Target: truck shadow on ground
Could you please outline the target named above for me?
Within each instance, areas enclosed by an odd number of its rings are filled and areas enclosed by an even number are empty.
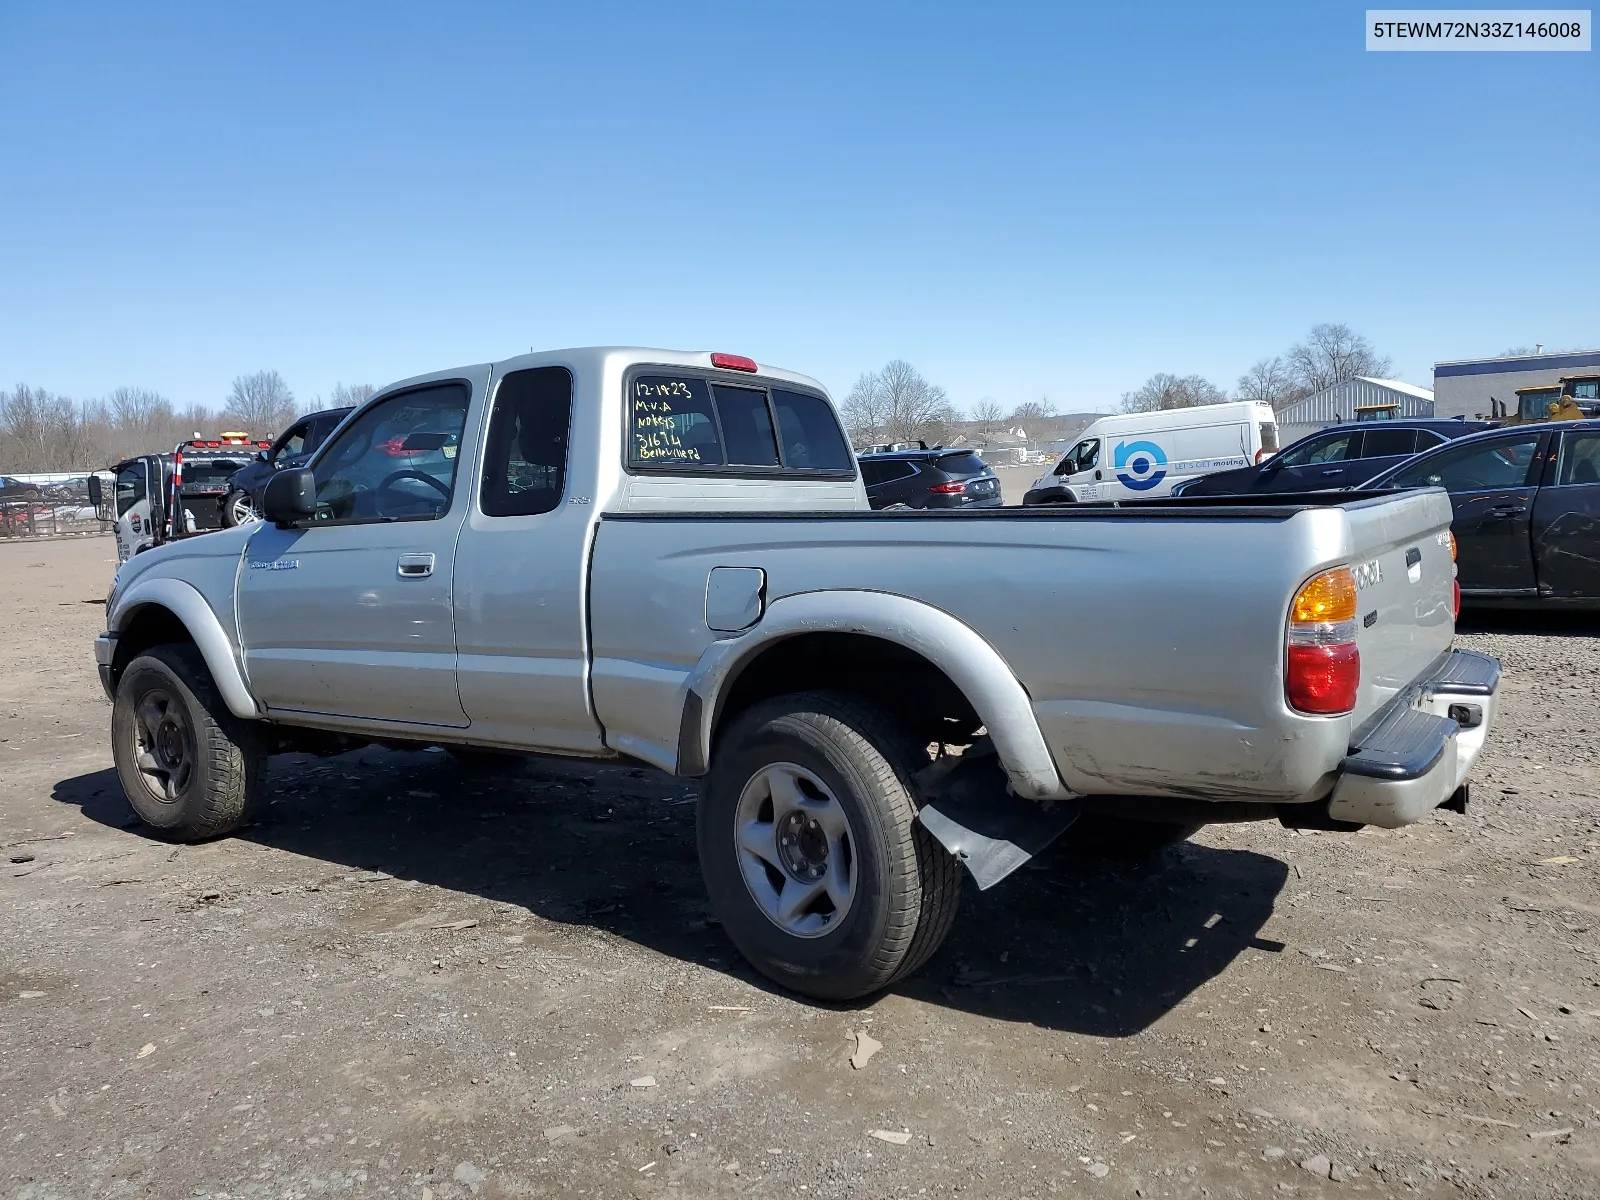
[[[664,955],[698,963],[777,992],[744,963],[712,917],[700,882],[694,841],[694,792],[684,781],[644,769],[516,759],[495,770],[468,770],[444,753],[367,750],[324,761],[288,755],[273,759],[267,809],[237,837],[357,872],[376,871],[527,909],[544,920],[593,926]],[[895,988],[900,994],[998,1019],[1104,1037],[1128,1037],[1146,1028],[1243,954],[1280,951],[1282,946],[1257,937],[1288,875],[1285,863],[1262,854],[1187,843],[1145,862],[1127,863],[1078,859],[1057,845],[987,894],[968,887],[954,933],[931,963]],[[60,781],[53,798],[131,836],[155,836],[133,818],[112,770]]]

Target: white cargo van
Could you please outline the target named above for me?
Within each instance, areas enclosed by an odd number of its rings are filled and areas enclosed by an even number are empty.
[[[1080,440],[1034,482],[1023,504],[1106,501],[1167,496],[1175,484],[1200,475],[1251,465],[1278,451],[1276,416],[1268,403],[1233,402],[1212,405],[1103,417],[1084,430]]]

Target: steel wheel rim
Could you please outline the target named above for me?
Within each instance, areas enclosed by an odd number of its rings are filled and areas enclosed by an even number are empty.
[[[857,854],[849,819],[834,793],[813,773],[793,763],[783,762],[763,766],[746,783],[735,809],[734,846],[744,882],[761,912],[784,933],[803,938],[821,937],[837,928],[853,904],[857,879]]]
[[[249,493],[241,492],[235,497],[230,506],[231,512],[235,525],[241,525],[257,518]]]
[[[135,708],[132,737],[135,760],[140,776],[152,798],[163,803],[176,803],[192,777],[196,757],[193,732],[183,705],[168,690],[156,688],[144,693]]]

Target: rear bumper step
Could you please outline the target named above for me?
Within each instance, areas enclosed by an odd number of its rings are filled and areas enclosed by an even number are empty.
[[[1482,748],[1495,713],[1500,670],[1498,659],[1461,649],[1451,653],[1431,677],[1400,694],[1372,725],[1363,730],[1343,761],[1328,807],[1332,819],[1393,828],[1413,823],[1448,801],[1465,781]]]

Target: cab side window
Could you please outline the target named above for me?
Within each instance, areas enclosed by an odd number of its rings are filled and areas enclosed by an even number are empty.
[[[119,518],[123,516],[135,505],[146,498],[146,471],[143,461],[137,461],[118,470],[115,477],[115,492],[116,514]]]
[[[1558,485],[1579,485],[1600,483],[1600,434],[1569,434],[1564,437],[1557,481]]]
[[[561,367],[543,367],[508,373],[497,388],[490,420],[480,500],[482,511],[490,517],[527,516],[551,512],[561,504],[567,467],[573,381],[570,372]]]
[[[1362,458],[1374,458],[1407,456],[1415,452],[1417,444],[1417,435],[1415,431],[1407,429],[1369,429],[1364,433],[1361,451]]]
[[[287,458],[301,454],[306,450],[309,422],[300,422],[280,438],[274,453],[274,458]]]
[[[1342,433],[1312,440],[1283,454],[1276,462],[1279,466],[1296,467],[1343,461],[1354,456],[1358,433]]]
[[[1094,467],[1098,460],[1100,443],[1098,438],[1081,441],[1071,449],[1056,468],[1054,474],[1058,476],[1069,476]]]
[[[1425,461],[1410,466],[1393,477],[1393,485],[1400,487],[1440,486],[1451,492],[1523,486],[1535,457],[1538,444],[1538,433],[1514,440],[1504,440],[1488,444],[1478,444],[1440,453]]]
[[[452,500],[469,395],[466,383],[434,384],[394,395],[371,407],[327,444],[315,465],[317,507],[315,521],[359,521],[438,519],[448,511]]]

